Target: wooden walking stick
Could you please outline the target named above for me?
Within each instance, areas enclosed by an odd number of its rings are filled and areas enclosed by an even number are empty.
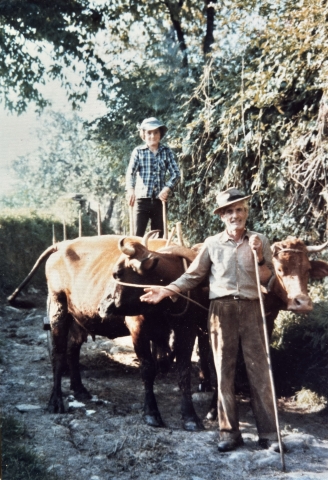
[[[278,439],[281,461],[282,467],[282,471],[285,471],[285,467],[284,452],[282,443],[281,439],[278,412],[276,397],[273,375],[271,359],[269,338],[268,336],[266,320],[264,306],[261,289],[260,278],[259,274],[257,254],[256,250],[253,250],[254,259],[256,276],[257,285],[261,310],[265,342],[267,360],[269,369],[269,374],[272,394],[273,400],[275,417]]]
[[[102,235],[101,234],[101,218],[100,205],[98,202],[97,215],[97,226],[98,236]]]
[[[166,239],[168,238],[167,218],[167,213],[166,202],[164,201],[162,201],[163,217],[163,238]]]
[[[56,242],[55,230],[55,226],[53,223],[52,226],[52,240],[53,246]]]
[[[133,236],[135,235],[134,224],[134,207],[130,205],[129,208],[129,217],[130,231],[130,235]]]

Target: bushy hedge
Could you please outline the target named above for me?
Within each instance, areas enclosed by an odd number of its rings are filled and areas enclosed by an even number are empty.
[[[63,238],[63,225],[55,216],[49,213],[41,211],[21,209],[23,210],[6,210],[1,212],[0,217],[0,287],[1,293],[6,295],[18,286],[29,272],[40,255],[44,250],[52,244],[53,230],[53,225],[55,230],[56,240],[60,242]],[[38,289],[46,290],[46,284],[44,272],[44,268],[40,267],[30,285]],[[82,234],[86,236],[97,235],[95,227],[91,226],[88,218],[85,215],[82,220]],[[77,238],[78,234],[78,221],[73,224],[67,225],[67,239]]]
[[[314,301],[313,311],[306,315],[297,315],[290,312],[280,312],[277,320],[272,343],[272,354],[274,373],[278,395],[290,396],[295,394],[303,389],[310,390],[321,396],[328,398],[328,386],[327,382],[328,372],[328,303],[327,299],[328,287],[327,282],[318,283],[310,288],[310,296]]]

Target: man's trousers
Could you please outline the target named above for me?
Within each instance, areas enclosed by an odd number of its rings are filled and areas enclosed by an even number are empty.
[[[265,343],[262,319],[259,300],[245,300],[223,297],[211,301],[208,324],[218,383],[218,415],[221,440],[236,439],[240,437],[238,410],[235,395],[234,384],[238,349],[240,341],[247,372],[251,395],[251,402],[259,437],[277,441],[277,436],[273,401]]]

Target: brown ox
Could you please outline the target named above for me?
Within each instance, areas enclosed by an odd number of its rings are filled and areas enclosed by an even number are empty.
[[[22,283],[8,299],[10,303],[24,306],[24,302],[17,303],[16,296],[29,281],[42,263],[47,260],[46,267],[46,273],[48,288],[48,314],[51,326],[53,347],[52,354],[52,361],[54,377],[54,385],[48,407],[50,412],[64,412],[64,406],[62,398],[61,383],[62,373],[67,360],[70,372],[71,386],[76,398],[80,399],[92,397],[82,384],[79,367],[79,355],[82,344],[86,341],[89,333],[92,337],[99,335],[114,338],[129,335],[129,331],[125,324],[123,316],[112,316],[108,318],[100,319],[97,312],[98,305],[104,294],[104,289],[111,277],[112,269],[121,254],[118,248],[118,242],[121,236],[115,235],[105,235],[100,237],[84,237],[73,240],[61,242],[50,247],[41,255],[30,273]],[[149,239],[149,245],[155,250],[164,246],[166,241],[162,239]],[[167,351],[168,339],[158,338],[159,346]]]
[[[308,254],[320,252],[327,246],[328,242],[320,246],[313,246],[307,247],[302,240],[293,237],[289,237],[281,242],[277,242],[272,245],[273,261],[276,275],[269,291],[264,295],[267,315],[267,325],[270,336],[272,332],[275,319],[280,309],[288,310],[298,313],[307,313],[313,309],[312,302],[308,294],[308,281],[310,277],[314,279],[321,279],[328,275],[328,265],[325,261],[309,260]],[[157,284],[165,284],[164,280],[160,283],[159,278],[164,279],[163,269],[168,268],[162,265],[160,277],[156,266],[143,264],[143,258],[147,257],[146,253],[122,247],[122,252],[126,255],[127,260],[122,259],[114,269],[114,276],[117,280],[130,283]],[[113,297],[104,299],[102,303],[102,308],[113,313],[118,312],[124,314],[125,309],[131,309],[134,304],[138,304],[140,289],[128,289],[123,285],[116,287]],[[211,409],[208,415],[208,419],[214,419],[217,415],[217,392],[215,392],[211,405]],[[207,363],[203,352],[200,348],[201,364]],[[165,280],[169,282],[174,280],[175,275],[166,275]],[[194,247],[196,254],[202,244],[198,244]],[[161,308],[162,301],[158,306],[158,312]],[[155,262],[155,257],[151,260]]]
[[[309,278],[316,279],[321,279],[328,275],[328,264],[320,260],[309,260],[308,254],[321,252],[328,244],[328,242],[319,246],[306,246],[303,241],[294,237],[288,237],[283,241],[274,243],[271,248],[273,257],[273,262],[276,276],[272,288],[273,293],[283,302],[284,309],[298,313],[307,313],[313,309],[312,301],[308,294],[308,284]]]
[[[190,383],[191,363],[191,356],[198,327],[202,324],[203,329],[206,325],[207,312],[184,299],[179,298],[174,304],[168,297],[159,305],[152,305],[140,302],[140,296],[145,285],[166,285],[181,275],[184,270],[181,258],[191,261],[197,256],[192,250],[182,247],[175,247],[154,252],[139,243],[122,239],[120,243],[120,248],[123,254],[113,271],[113,276],[116,281],[115,287],[110,283],[104,297],[99,306],[99,313],[102,318],[106,318],[112,315],[126,315],[126,322],[131,333],[137,355],[141,364],[141,371],[146,391],[146,398],[144,410],[146,422],[150,425],[159,426],[163,425],[153,390],[155,371],[149,345],[163,329],[167,332],[174,330],[174,347],[181,391],[181,410],[184,428],[188,430],[199,430],[203,428],[202,424],[197,415],[192,404]],[[142,315],[145,320],[136,327],[135,321],[131,326],[129,315]],[[135,343],[136,335],[142,340],[144,348],[142,352]],[[195,290],[194,295],[202,294]],[[142,324],[143,332],[139,329]]]

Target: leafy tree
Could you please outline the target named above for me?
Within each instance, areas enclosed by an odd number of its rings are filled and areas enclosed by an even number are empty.
[[[100,77],[100,71],[105,72],[105,66],[95,50],[95,39],[97,33],[105,28],[104,20],[106,13],[106,8],[97,6],[86,0],[61,0],[54,2],[47,0],[13,0],[0,2],[0,42],[1,46],[0,63],[1,74],[0,85],[4,106],[19,113],[26,110],[28,103],[33,101],[40,110],[47,104],[39,88],[49,79],[59,78],[67,89],[73,102],[84,100],[87,94],[86,90],[90,85],[92,81],[97,81]],[[79,84],[73,87],[68,78],[68,67],[78,70]]]
[[[252,23],[247,8],[242,9],[239,1],[229,1],[230,9],[223,16],[217,15],[218,28],[228,24],[226,45],[216,45],[211,63],[204,68],[204,72],[189,102],[185,105],[184,116],[189,116],[188,134],[183,137],[181,161],[185,172],[185,189],[183,217],[188,219],[190,229],[198,240],[206,233],[217,229],[217,220],[207,213],[198,214],[201,210],[215,202],[215,191],[236,184],[254,193],[252,223],[258,229],[266,231],[272,239],[288,234],[299,235],[314,241],[322,235],[326,228],[327,217],[325,202],[327,178],[326,170],[327,158],[327,107],[326,102],[327,46],[323,39],[327,37],[327,6],[325,2],[303,0],[297,4],[293,2],[243,2],[243,6],[254,6]],[[234,46],[230,39],[235,35],[241,40]]]
[[[90,55],[85,62],[97,72],[101,98],[108,106],[108,114],[89,125],[89,134],[103,160],[107,158],[105,178],[115,177],[113,190],[121,199],[124,195],[124,175],[131,150],[139,141],[135,126],[146,116],[159,116],[170,126],[166,141],[178,152],[183,178],[170,209],[171,220],[187,218],[188,238],[198,241],[218,229],[217,218],[210,214],[217,190],[235,184],[254,193],[251,225],[267,233],[272,239],[288,234],[302,235],[312,241],[322,236],[326,226],[325,199],[328,195],[326,187],[327,115],[326,96],[327,60],[327,7],[325,2],[302,0],[297,3],[290,1],[227,0],[223,2],[121,0],[108,3],[102,9],[97,28],[105,26],[104,37],[91,37],[92,29],[66,15],[72,23],[63,27],[60,36],[67,30],[90,40]],[[82,168],[82,178],[89,168],[78,165],[70,168],[70,184],[82,179],[76,172]],[[55,178],[66,178],[65,163],[53,162],[59,169],[51,174]],[[91,12],[91,2],[84,2],[82,12]]]
[[[171,28],[182,55],[182,65],[188,67],[188,51],[192,51],[194,40],[204,37],[204,46],[198,45],[205,55],[210,51],[214,27],[214,10],[211,3],[207,0],[202,3],[192,0],[164,1],[116,0],[102,3],[86,0],[61,0],[54,3],[47,0],[12,0],[0,3],[0,32],[1,52],[0,57],[2,101],[6,107],[19,113],[25,111],[29,102],[34,101],[40,110],[48,103],[42,94],[42,85],[49,79],[59,78],[67,91],[74,107],[86,99],[91,82],[97,82],[104,93],[116,83],[117,69],[123,68],[131,72],[130,63],[138,65],[138,59],[131,59],[135,44],[140,43],[139,32],[143,38],[143,46],[148,58],[156,56],[162,47],[162,40]],[[71,71],[77,72],[73,82]],[[128,50],[125,58],[120,57]]]
[[[3,204],[13,207],[23,206],[55,209],[57,214],[65,207],[67,211],[68,205],[64,206],[62,197],[70,198],[76,193],[82,194],[89,198],[93,198],[97,202],[107,205],[107,210],[112,207],[112,203],[117,194],[117,179],[113,173],[110,158],[106,158],[100,149],[92,141],[87,139],[83,121],[75,114],[70,120],[60,113],[50,112],[38,134],[42,139],[42,146],[34,153],[27,156],[18,158],[14,164],[14,168],[20,179],[18,191],[11,197],[2,200]]]

